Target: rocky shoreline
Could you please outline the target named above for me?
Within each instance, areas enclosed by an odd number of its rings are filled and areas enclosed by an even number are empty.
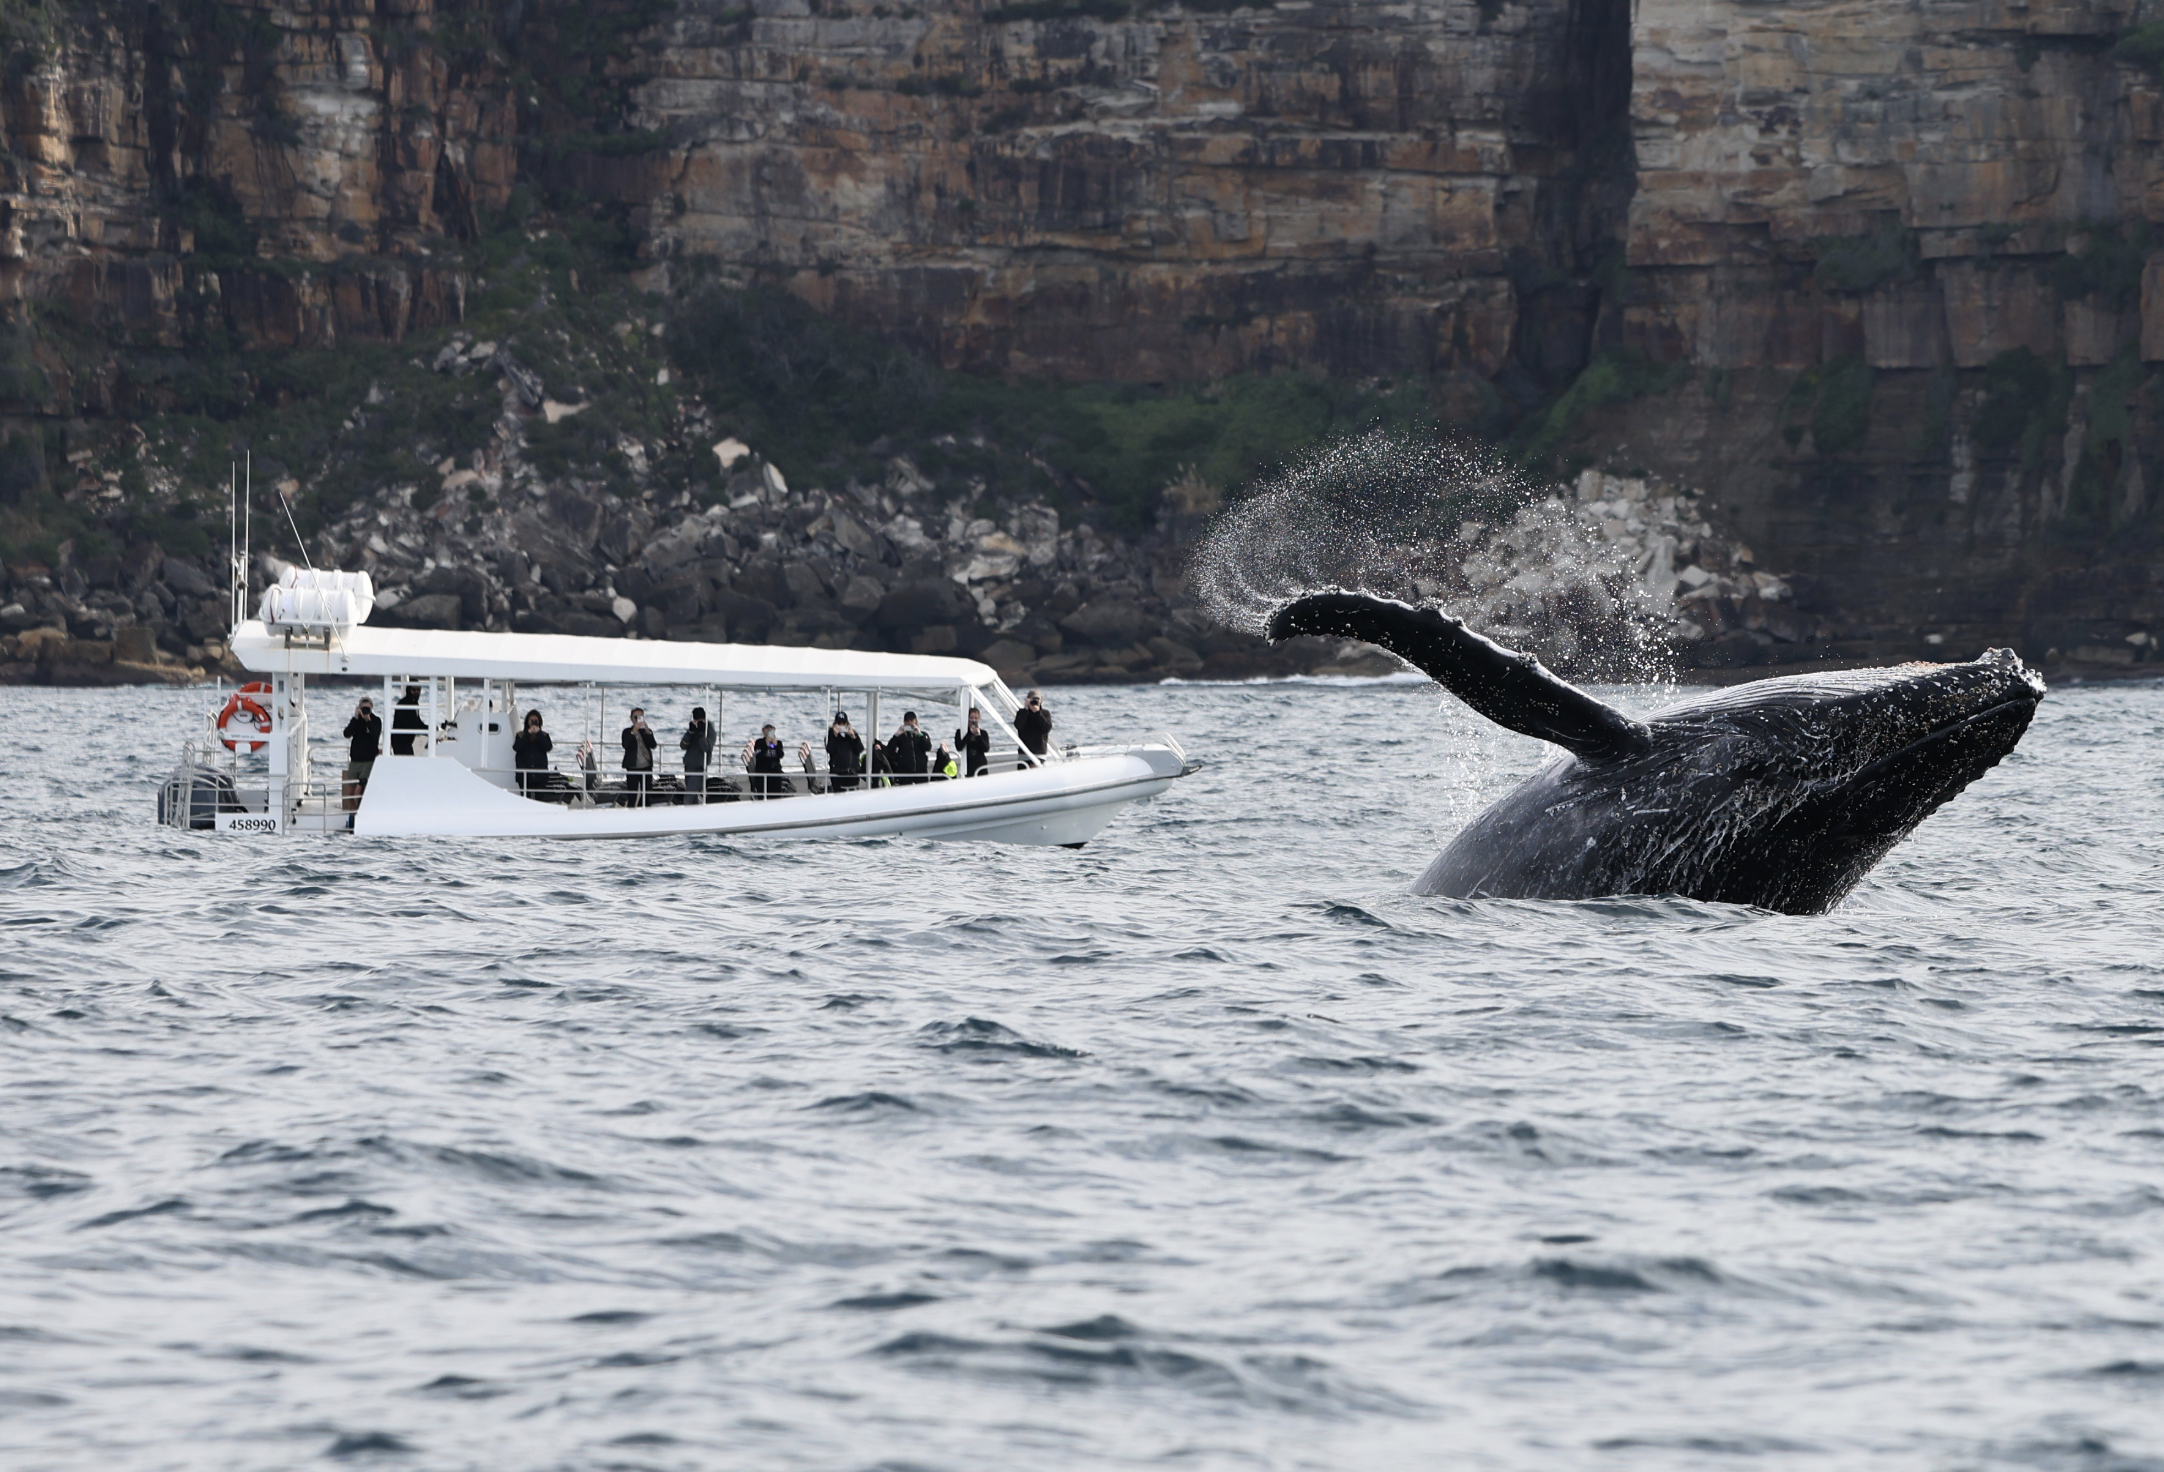
[[[1173,487],[1151,534],[1132,538],[1101,532],[1039,500],[970,506],[942,494],[905,454],[890,458],[879,481],[800,489],[748,446],[726,436],[713,445],[719,490],[711,504],[548,482],[519,455],[517,383],[507,383],[506,433],[464,467],[447,466],[435,497],[397,486],[360,502],[314,541],[317,560],[370,571],[378,586],[378,625],[875,649],[981,658],[1015,686],[1389,674],[1398,662],[1368,645],[1309,639],[1276,646],[1220,623],[1199,604],[1190,571],[1195,544],[1217,509],[1205,487]],[[1443,603],[1564,670],[1597,677],[1582,645],[1614,636],[1620,617],[1658,633],[1663,673],[1710,682],[1886,660],[1885,651],[1843,642],[1829,621],[1799,606],[1794,588],[1706,520],[1689,494],[1642,479],[1590,472],[1492,528],[1468,522],[1442,547],[1410,548],[1404,584],[1375,591]],[[184,684],[243,674],[225,653],[226,592],[202,561],[144,543],[118,554],[0,568],[0,683],[53,685]],[[2059,663],[2061,673],[2140,675],[2138,659]],[[258,553],[255,577],[273,579],[287,564]]]

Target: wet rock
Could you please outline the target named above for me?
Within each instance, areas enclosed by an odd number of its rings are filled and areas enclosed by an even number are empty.
[[[1088,602],[1058,622],[1063,631],[1089,643],[1105,647],[1130,645],[1141,635],[1147,621],[1142,609],[1132,601],[1108,599]]]
[[[886,594],[884,585],[874,577],[859,572],[848,579],[839,596],[838,605],[846,613],[852,614],[861,621],[877,611]]]
[[[732,638],[740,642],[757,642],[764,639],[777,622],[779,611],[774,602],[749,592],[741,585],[718,592],[714,600],[714,609],[724,620]]]
[[[148,665],[156,663],[157,650],[154,629],[140,626],[116,630],[113,647],[115,661]]]
[[[396,607],[371,619],[395,627],[454,630],[463,626],[461,597],[453,593],[426,593],[402,599]]]
[[[168,557],[162,564],[159,575],[163,583],[181,597],[192,598],[208,597],[220,590],[190,558]]]
[[[882,598],[873,616],[873,622],[890,631],[930,630],[933,626],[951,626],[974,611],[972,602],[952,581],[931,577],[902,583]]]
[[[601,531],[604,509],[598,502],[571,489],[557,489],[550,492],[548,502],[550,517],[571,545],[583,550],[594,545]]]
[[[995,669],[1011,684],[1023,678],[1026,671],[1036,660],[1037,652],[1031,644],[1004,637],[990,644],[978,657]]]

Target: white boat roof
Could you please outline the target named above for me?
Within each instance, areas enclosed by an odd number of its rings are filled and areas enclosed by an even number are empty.
[[[535,683],[607,683],[765,689],[877,688],[950,692],[963,687],[992,687],[999,677],[991,667],[971,659],[799,647],[655,641],[503,632],[418,630],[357,625],[331,637],[327,645],[288,641],[285,631],[253,619],[234,626],[229,643],[234,655],[249,671],[311,675],[390,676],[444,676]]]

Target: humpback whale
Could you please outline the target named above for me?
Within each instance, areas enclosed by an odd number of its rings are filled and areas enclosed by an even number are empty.
[[[1561,755],[1467,825],[1416,881],[1415,893],[1453,897],[1575,899],[1629,894],[1674,895],[1798,914],[1821,914],[1839,902],[1903,837],[2012,750],[2028,726],[2045,685],[2012,651],[1997,648],[1967,663],[1923,664],[1765,679],[1691,698],[1638,721],[1555,676],[1529,655],[1509,650],[1438,610],[1357,594],[1325,592],[1277,608],[1267,627],[1273,641],[1314,633],[1374,642],[1422,670],[1490,721],[1563,748]]]

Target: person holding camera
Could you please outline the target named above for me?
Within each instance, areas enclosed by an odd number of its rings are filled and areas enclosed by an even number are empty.
[[[958,729],[955,734],[955,753],[965,763],[966,775],[972,777],[987,775],[989,771],[989,752],[992,734],[981,725],[981,710],[975,706],[968,709],[966,729]]]
[[[898,785],[920,784],[927,780],[931,743],[929,736],[921,727],[915,711],[905,711],[900,725],[886,744],[888,760]]]
[[[1041,757],[1046,753],[1053,722],[1051,714],[1044,708],[1040,692],[1032,688],[1014,719],[1014,728],[1023,745],[1030,753]]]
[[[775,735],[775,728],[769,724],[762,727],[760,737],[747,744],[742,754],[745,769],[751,774],[752,796],[762,799],[788,796],[792,792],[784,771],[785,746]]]
[[[694,706],[691,715],[691,720],[679,742],[683,757],[684,784],[693,804],[703,804],[706,799],[706,774],[711,763],[717,739],[715,728],[709,723],[703,706]]]
[[[349,741],[349,761],[343,771],[343,808],[349,812],[357,809],[382,746],[383,722],[374,712],[372,699],[364,697],[358,703],[354,714],[345,728],[344,735]]]
[[[863,771],[864,742],[852,728],[846,712],[836,712],[825,741],[830,779],[829,790],[835,792],[855,790]]]
[[[545,731],[542,713],[537,709],[530,709],[525,715],[522,728],[513,738],[514,769],[518,788],[523,795],[532,796],[546,785],[543,776],[549,768],[549,757],[553,747],[553,738]]]
[[[643,708],[634,707],[630,713],[630,724],[622,730],[623,759],[628,805],[638,807],[648,806],[657,738],[646,722]]]

